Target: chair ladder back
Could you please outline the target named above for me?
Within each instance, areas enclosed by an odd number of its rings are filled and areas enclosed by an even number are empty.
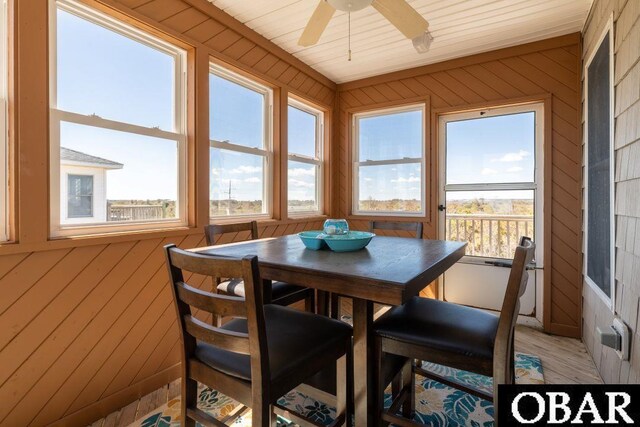
[[[374,233],[374,230],[404,231],[411,232],[415,232],[415,238],[422,239],[423,237],[423,222],[406,222],[384,221],[369,221],[369,231]]]
[[[245,298],[211,293],[191,286],[183,282],[177,282],[175,285],[178,298],[183,302],[189,305],[213,314],[226,317],[238,317],[247,318],[247,311]]]
[[[182,250],[173,245],[166,245],[165,251],[177,316],[179,320],[184,345],[183,350],[183,362],[187,362],[194,355],[197,340],[203,341],[221,349],[242,354],[251,355],[252,374],[260,378],[262,372],[254,372],[254,363],[261,369],[265,369],[269,379],[268,360],[262,289],[257,257],[232,258],[198,254]],[[245,298],[214,294],[197,289],[185,284],[183,271],[205,275],[242,278],[245,284]],[[203,322],[192,315],[191,307],[216,315],[224,315],[247,318],[248,333],[241,333],[216,327]]]
[[[530,238],[522,236],[519,245],[516,249],[500,314],[494,348],[494,378],[497,384],[508,383],[512,380],[513,348],[514,330],[520,308],[520,299],[526,290],[529,276],[527,268],[535,256],[535,244]]]
[[[185,315],[183,318],[186,333],[198,340],[203,341],[218,348],[232,352],[248,355],[250,354],[250,345],[249,334],[240,332],[230,331],[215,327],[203,322],[191,315]]]
[[[245,231],[250,231],[250,240],[259,239],[257,223],[256,221],[251,221],[249,222],[222,224],[212,224],[204,226],[205,237],[207,245],[211,246],[215,245],[217,235],[221,235],[227,233],[237,233]]]
[[[241,277],[243,273],[242,267],[237,259],[226,257],[221,257],[213,255],[204,255],[192,252],[184,251],[177,248],[170,251],[170,261],[172,265],[179,269],[206,276],[219,277]],[[213,260],[216,262],[211,262]]]

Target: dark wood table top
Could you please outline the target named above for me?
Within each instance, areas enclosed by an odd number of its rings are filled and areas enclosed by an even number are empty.
[[[365,249],[359,251],[338,253],[325,249],[318,251],[306,249],[297,234],[275,238],[271,238],[193,249],[200,253],[239,257],[250,255],[258,255],[261,275],[265,279],[285,281],[357,298],[388,304],[401,304],[419,292],[454,264],[464,255],[466,243],[448,241],[376,236]]]

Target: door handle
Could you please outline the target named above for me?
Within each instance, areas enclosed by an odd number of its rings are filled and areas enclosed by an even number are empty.
[[[441,204],[438,206],[438,210],[441,211],[441,212],[446,210],[446,206]]]

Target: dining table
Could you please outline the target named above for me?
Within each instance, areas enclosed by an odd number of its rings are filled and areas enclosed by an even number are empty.
[[[312,288],[325,293],[331,293],[353,299],[353,310],[352,314],[354,353],[354,421],[356,426],[370,426],[374,424],[372,409],[374,398],[373,369],[373,345],[372,328],[374,319],[373,304],[400,305],[418,294],[465,255],[466,242],[375,236],[364,249],[351,252],[334,252],[328,249],[316,250],[307,249],[297,235],[287,235],[281,237],[269,238],[191,249],[198,253],[232,257],[257,256],[262,279],[266,281],[282,281]]]

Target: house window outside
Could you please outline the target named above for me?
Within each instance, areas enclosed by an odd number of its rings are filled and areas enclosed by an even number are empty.
[[[324,129],[324,116],[322,112],[294,99],[289,99],[288,114],[288,212],[292,215],[310,214],[322,212],[322,173]]]
[[[271,217],[272,157],[272,90],[215,64],[210,65],[210,214],[211,218],[248,216],[253,217]]]
[[[93,216],[93,175],[68,175],[68,195],[67,200],[68,206],[67,210],[69,218],[85,217],[89,217]]]
[[[73,0],[56,0],[51,15],[51,97],[50,123],[51,177],[51,228],[53,236],[62,236],[169,227],[186,225],[186,51]],[[84,204],[88,197],[71,199],[71,183],[66,176],[93,175],[92,209],[89,215]]]
[[[421,104],[354,114],[353,121],[354,160],[353,165],[353,203],[352,210],[354,214],[398,216],[423,216],[425,212],[425,105]]]

